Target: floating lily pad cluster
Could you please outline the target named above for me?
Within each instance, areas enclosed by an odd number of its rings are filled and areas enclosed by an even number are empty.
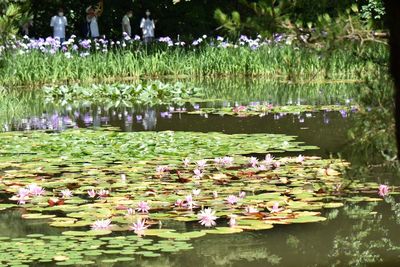
[[[151,239],[146,239],[140,238],[134,235],[96,238],[92,236],[79,237],[67,236],[47,236],[40,234],[32,234],[22,238],[14,238],[0,237],[0,262],[1,266],[28,266],[33,263],[44,264],[54,263],[60,266],[75,266],[109,264],[120,262],[131,262],[141,257],[157,257],[161,255],[160,253],[175,252],[192,249],[192,247],[188,242],[182,241],[173,241],[165,240],[155,241]],[[108,257],[112,255],[112,260]]]
[[[320,214],[323,209],[341,207],[348,198],[357,201],[376,201],[381,199],[358,194],[377,192],[378,184],[365,184],[355,181],[349,182],[342,178],[342,171],[348,167],[348,162],[337,159],[322,159],[318,157],[286,156],[276,157],[279,152],[299,152],[317,147],[303,145],[292,136],[268,134],[236,134],[180,132],[141,132],[127,133],[111,131],[69,130],[64,132],[13,132],[0,134],[0,192],[10,195],[10,202],[2,205],[2,210],[17,205],[17,200],[24,211],[23,218],[29,220],[45,219],[53,227],[66,228],[62,235],[80,240],[137,229],[138,221],[147,224],[141,234],[177,241],[200,237],[209,234],[231,234],[249,230],[264,230],[273,228],[273,224],[284,224],[318,222],[326,219]],[[31,192],[22,199],[17,196],[24,191]],[[268,155],[249,156],[263,153]],[[203,225],[198,224],[200,218]]]
[[[51,103],[58,102],[64,104],[69,103],[73,103],[77,101],[84,101],[92,103],[113,102],[117,105],[122,104],[129,107],[133,104],[149,104],[153,105],[162,104],[166,104],[183,103],[188,100],[197,98],[201,96],[201,89],[196,87],[177,82],[173,84],[160,82],[161,81],[150,81],[133,84],[93,84],[89,86],[82,86],[77,84],[71,85],[48,86],[43,88],[47,101]]]
[[[294,114],[308,112],[331,111],[338,111],[343,112],[356,111],[360,108],[358,106],[342,105],[323,105],[319,106],[311,105],[280,105],[276,106],[271,104],[257,104],[253,105],[242,106],[228,107],[205,107],[190,111],[186,112],[189,114],[204,114],[225,115],[245,117],[252,116],[264,116],[268,114]]]

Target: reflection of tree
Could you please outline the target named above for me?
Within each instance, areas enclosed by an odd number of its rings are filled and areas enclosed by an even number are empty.
[[[368,264],[383,261],[382,254],[386,254],[387,251],[394,250],[399,251],[400,247],[396,247],[390,238],[389,231],[385,227],[383,220],[383,216],[380,214],[375,214],[373,211],[377,204],[375,203],[370,203],[365,206],[357,205],[350,205],[345,207],[343,211],[346,217],[354,223],[350,224],[350,229],[341,229],[337,232],[333,242],[333,247],[329,254],[331,266],[364,266]]]

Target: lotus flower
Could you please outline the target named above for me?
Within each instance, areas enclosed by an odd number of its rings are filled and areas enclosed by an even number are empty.
[[[61,190],[62,199],[63,198],[68,198],[72,197],[73,194],[72,191],[71,191],[68,189],[63,189],[65,190]]]
[[[195,178],[200,178],[204,175],[202,171],[200,169],[196,169],[194,170]]]
[[[259,160],[255,157],[250,157],[249,162],[249,163],[253,168],[257,167],[257,166],[259,162]]]
[[[94,198],[96,195],[96,191],[93,189],[91,189],[87,191],[87,195],[88,194],[90,198]]]
[[[45,191],[42,187],[37,185],[38,184],[33,183],[33,184],[28,185],[29,194],[33,196],[39,196],[43,195]]]
[[[105,219],[103,220],[97,220],[91,225],[91,229],[94,230],[108,230],[111,226],[111,220],[109,219]]]
[[[227,202],[231,205],[232,205],[236,204],[239,200],[239,198],[234,195],[229,195],[226,199]]]
[[[185,205],[184,201],[181,199],[177,199],[174,205],[177,207],[184,207]]]
[[[200,213],[199,212],[198,217],[200,224],[205,226],[206,227],[211,227],[216,225],[215,219],[216,221],[217,217],[215,215],[215,210],[214,212],[211,208],[208,208],[201,210]]]
[[[204,169],[207,164],[207,160],[200,160],[196,162],[198,169]]]
[[[189,158],[185,158],[183,161],[184,167],[188,167],[190,163],[190,159]]]
[[[256,210],[256,208],[252,206],[248,206],[245,208],[245,212],[248,213],[258,213],[259,212],[257,208]]]
[[[275,202],[273,206],[270,210],[270,213],[275,213],[279,212],[283,210],[283,208],[279,208],[279,202]]]
[[[192,208],[196,206],[196,202],[194,200],[193,202],[193,198],[192,195],[187,195],[185,199],[187,208],[190,209],[194,209]]]
[[[146,201],[140,201],[138,204],[138,206],[136,210],[143,213],[148,213],[150,209],[150,207]]]
[[[213,191],[212,193],[214,198],[217,198],[218,196],[218,192],[217,191]]]
[[[237,221],[236,219],[238,216],[234,214],[232,214],[227,217],[229,217],[229,221],[228,223],[230,227],[233,227],[237,225]]]
[[[109,191],[104,189],[102,189],[98,191],[97,194],[98,194],[100,198],[104,198],[108,196],[109,195]]]
[[[127,211],[127,215],[129,215],[130,216],[135,214],[135,210],[132,208],[128,208]]]
[[[144,233],[144,231],[149,227],[147,226],[146,225],[146,220],[143,220],[139,218],[140,219],[137,219],[136,223],[132,223],[134,224],[130,227],[130,230],[133,230],[138,236],[142,236]]]
[[[379,187],[378,192],[379,196],[384,197],[388,195],[389,193],[389,187],[386,185],[381,184]]]
[[[201,190],[202,189],[193,189],[192,192],[194,196],[198,196],[200,194]]]
[[[274,157],[269,154],[268,153],[265,157],[264,163],[267,165],[272,165],[274,158]]]

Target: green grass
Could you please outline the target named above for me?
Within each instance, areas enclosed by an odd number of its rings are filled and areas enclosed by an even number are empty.
[[[283,81],[310,82],[329,80],[358,80],[361,73],[368,73],[377,66],[370,61],[374,60],[360,55],[371,54],[379,58],[387,59],[388,55],[387,46],[378,44],[361,46],[347,44],[339,49],[318,51],[314,49],[283,45],[265,46],[253,51],[248,47],[228,48],[218,48],[207,45],[196,50],[180,48],[155,48],[147,50],[143,48],[128,50],[112,50],[107,53],[92,53],[89,57],[82,58],[76,55],[68,60],[63,53],[48,55],[35,51],[26,54],[10,53],[3,56],[0,67],[0,84],[7,86],[24,86],[51,83],[90,82],[99,80],[137,79],[147,77],[158,77],[170,76],[177,77],[188,76],[193,77],[250,76]]]

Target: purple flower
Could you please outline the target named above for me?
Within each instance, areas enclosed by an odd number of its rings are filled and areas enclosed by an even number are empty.
[[[138,206],[136,210],[143,213],[148,213],[150,208],[150,207],[146,201],[140,201],[138,204]]]
[[[204,169],[207,164],[207,160],[200,160],[196,162],[198,168],[200,169]]]
[[[199,212],[198,217],[200,224],[205,226],[206,227],[211,227],[216,225],[215,219],[216,221],[217,217],[215,215],[215,210],[214,212],[211,208],[208,208],[201,210],[200,213]]]
[[[226,199],[226,200],[228,203],[228,204],[232,205],[237,204],[237,203],[239,200],[239,198],[234,195],[229,195]]]
[[[275,202],[272,208],[268,210],[270,210],[270,213],[275,213],[279,212],[283,210],[283,208],[279,208],[279,202]]]
[[[109,191],[104,189],[102,189],[97,192],[97,193],[100,198],[104,198],[108,196],[109,195]]]
[[[147,226],[146,225],[146,221],[145,219],[143,220],[139,218],[140,219],[137,219],[136,223],[132,223],[134,224],[130,227],[130,230],[133,230],[138,236],[142,236],[144,233],[144,231],[149,227]]]
[[[202,171],[203,170],[197,169],[194,170],[195,178],[200,178],[204,175]]]
[[[237,215],[233,214],[232,214],[227,217],[229,217],[229,221],[228,223],[230,227],[235,227],[237,224],[237,219],[236,221]]]
[[[39,196],[43,195],[45,191],[42,187],[37,185],[38,184],[33,183],[33,184],[28,185],[29,194],[33,196]]]
[[[112,225],[111,224],[111,220],[109,219],[106,219],[102,220],[97,220],[91,225],[91,229],[94,230],[109,230]]]
[[[61,190],[62,198],[68,198],[72,197],[73,194],[71,193],[73,192],[68,189],[63,189],[65,190]]]
[[[90,198],[94,198],[96,195],[96,193],[94,189],[91,189],[87,191],[87,195],[88,194]]]
[[[386,185],[381,184],[379,187],[378,192],[379,196],[384,197],[388,195],[389,193],[389,187]]]

